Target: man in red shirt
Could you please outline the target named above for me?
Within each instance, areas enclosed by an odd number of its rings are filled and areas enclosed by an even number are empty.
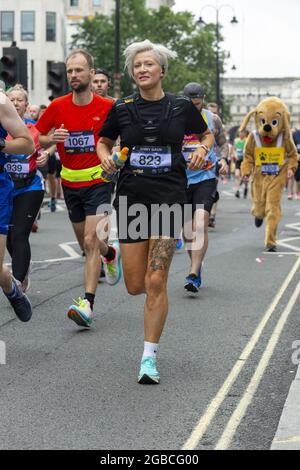
[[[40,118],[36,126],[40,134],[40,143],[44,148],[56,143],[62,165],[61,177],[65,200],[69,214],[78,242],[86,254],[85,273],[85,295],[83,299],[79,298],[77,304],[70,307],[67,316],[81,326],[89,327],[94,317],[93,308],[96,290],[100,273],[100,252],[104,259],[104,266],[109,284],[114,284],[118,282],[121,276],[121,265],[118,245],[108,246],[102,238],[99,242],[96,231],[97,227],[106,223],[111,200],[111,183],[106,183],[101,177],[101,171],[100,162],[96,152],[96,146],[99,139],[99,132],[114,101],[93,94],[91,90],[91,83],[95,73],[93,57],[82,48],[71,52],[66,61],[67,77],[72,93],[54,100]]]

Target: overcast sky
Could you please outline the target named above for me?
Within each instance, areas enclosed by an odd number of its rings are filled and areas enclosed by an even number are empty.
[[[223,45],[231,54],[226,70],[226,75],[234,77],[300,77],[300,0],[210,0],[206,1],[200,0],[175,0],[174,11],[180,11],[189,10],[199,18],[200,14],[206,22],[215,22],[216,14],[212,7],[202,8],[206,5],[231,5],[233,9],[227,7],[222,8],[219,13],[219,22],[224,26],[223,33],[225,40]],[[229,23],[234,13],[240,23],[234,26]],[[238,68],[234,72],[230,69],[234,65]]]

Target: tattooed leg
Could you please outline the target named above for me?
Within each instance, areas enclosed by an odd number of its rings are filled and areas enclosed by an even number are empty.
[[[167,282],[170,265],[176,248],[176,240],[172,239],[161,239],[150,240],[149,245],[149,254],[147,270],[145,278],[146,296],[146,301],[144,311],[144,319],[145,341],[154,343],[158,343],[165,323],[168,311]]]

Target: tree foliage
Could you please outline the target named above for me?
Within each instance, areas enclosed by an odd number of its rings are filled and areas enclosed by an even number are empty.
[[[215,25],[211,24],[200,26],[194,16],[188,12],[180,12],[176,13],[167,7],[162,7],[158,10],[146,10],[145,0],[121,0],[121,52],[134,41],[141,41],[147,38],[152,41],[161,43],[177,52],[177,59],[170,62],[169,71],[164,83],[164,88],[170,92],[179,93],[186,83],[193,81],[201,83],[206,91],[207,101],[216,101],[216,42]],[[85,18],[78,28],[78,32],[73,38],[73,47],[85,47],[95,58],[97,67],[106,68],[113,76],[115,59],[115,15],[108,17],[97,13],[93,19]],[[129,95],[133,89],[133,85],[126,73],[123,72],[121,85],[122,95]],[[221,51],[220,60],[220,69],[222,73],[225,57],[225,53]],[[122,54],[121,59],[121,71],[124,67],[124,59]]]

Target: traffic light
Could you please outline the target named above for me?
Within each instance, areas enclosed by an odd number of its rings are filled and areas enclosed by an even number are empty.
[[[14,45],[7,48],[3,48],[3,55],[0,60],[2,65],[1,67],[0,78],[5,81],[6,86],[13,86],[17,83],[21,83],[26,90],[27,88],[27,50],[22,50]]]
[[[64,95],[68,93],[69,89],[66,73],[66,67],[64,62],[48,62],[48,87],[51,91],[51,95],[49,96],[49,100],[51,101],[56,98]]]

